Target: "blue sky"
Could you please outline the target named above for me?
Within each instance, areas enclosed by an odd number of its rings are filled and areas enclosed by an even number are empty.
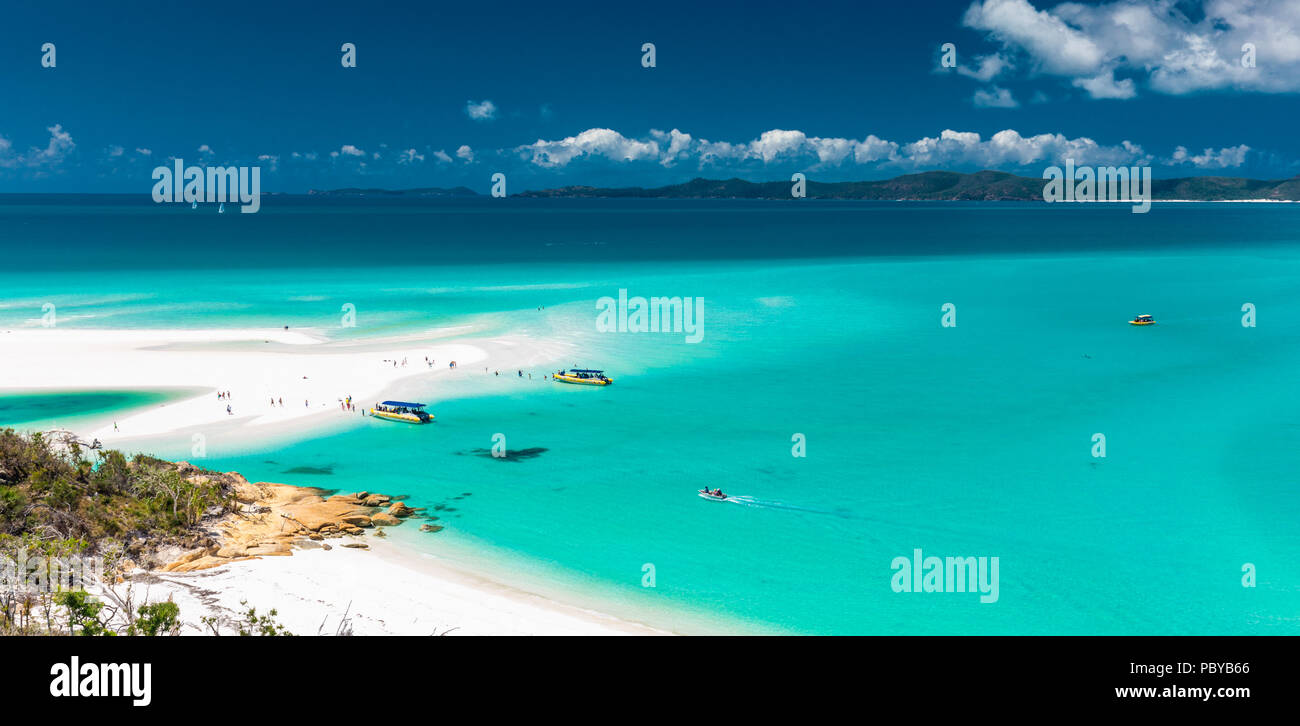
[[[492,172],[506,172],[511,191],[574,184],[642,186],[709,178],[783,179],[798,170],[820,180],[875,179],[926,169],[1001,169],[1035,176],[1068,156],[1083,164],[1150,164],[1157,177],[1209,174],[1279,178],[1300,174],[1300,3],[1295,0],[1156,0],[1055,4],[1034,0],[816,3],[808,9],[791,2],[338,3],[232,1],[202,5],[172,2],[11,2],[0,28],[0,192],[149,192],[151,169],[178,156],[189,164],[260,165],[263,191],[301,192],[313,188],[466,185],[486,193]],[[357,47],[357,68],[342,68],[340,46],[348,41]],[[656,45],[656,67],[642,68],[642,44]],[[942,44],[955,45],[957,68],[942,67]],[[41,67],[45,42],[55,44],[55,68]],[[1255,67],[1241,65],[1245,42],[1255,45]]]

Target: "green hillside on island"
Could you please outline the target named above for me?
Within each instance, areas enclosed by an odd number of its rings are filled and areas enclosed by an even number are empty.
[[[807,198],[884,201],[1042,201],[1045,179],[986,170],[973,173],[933,171],[905,175],[886,180],[849,182],[820,182],[810,178],[805,185]],[[530,198],[619,198],[790,199],[791,181],[752,182],[736,178],[721,180],[697,178],[685,183],[653,188],[632,187],[608,188],[577,186],[522,192],[514,196]],[[1252,200],[1300,201],[1300,176],[1285,180],[1258,180],[1235,177],[1206,176],[1152,180],[1152,199],[1159,200],[1223,201]]]
[[[826,182],[807,179],[806,198],[877,201],[1043,201],[1044,179],[988,170],[978,172],[928,171],[873,181]],[[657,187],[601,187],[577,185],[520,192],[509,196],[524,198],[651,198],[674,199],[790,199],[792,181],[753,182],[737,178],[721,180],[696,178],[684,183]],[[1203,176],[1152,180],[1152,200],[1220,201],[1268,200],[1273,201],[1300,201],[1300,180],[1299,176],[1282,180],[1262,180],[1237,177]],[[334,197],[428,198],[456,198],[484,196],[466,186],[448,188],[431,187],[406,189],[350,188],[308,191],[309,196]]]

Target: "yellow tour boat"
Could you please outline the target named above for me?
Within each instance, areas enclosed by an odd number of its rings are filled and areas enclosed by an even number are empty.
[[[1152,315],[1142,314],[1144,315],[1137,315],[1134,320],[1129,321],[1131,325],[1142,326],[1155,324],[1155,322]]]
[[[560,382],[582,385],[604,386],[612,384],[613,380],[605,376],[602,370],[586,369],[572,369],[568,371],[561,371],[551,376],[554,380]]]
[[[385,401],[375,404],[370,410],[371,416],[392,421],[420,424],[430,423],[435,417],[425,411],[426,404],[400,401]]]

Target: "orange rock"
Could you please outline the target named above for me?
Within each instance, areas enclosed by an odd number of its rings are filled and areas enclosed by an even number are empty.
[[[401,502],[395,502],[388,509],[387,513],[396,517],[409,517],[415,513],[413,509]]]

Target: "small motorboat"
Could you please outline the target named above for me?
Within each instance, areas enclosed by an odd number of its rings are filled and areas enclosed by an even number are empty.
[[[720,490],[713,491],[706,488],[698,491],[699,496],[708,500],[715,501],[724,501],[728,499],[728,496]]]
[[[613,380],[604,375],[604,371],[593,369],[572,369],[552,374],[552,379],[558,382],[583,385],[606,386],[612,384]]]
[[[393,421],[417,424],[428,424],[434,419],[433,415],[424,410],[427,404],[422,403],[395,401],[386,401],[376,404],[369,410],[372,417]]]
[[[1131,325],[1140,326],[1151,325],[1155,324],[1155,322],[1152,315],[1146,314],[1138,315],[1133,320],[1129,321]]]

